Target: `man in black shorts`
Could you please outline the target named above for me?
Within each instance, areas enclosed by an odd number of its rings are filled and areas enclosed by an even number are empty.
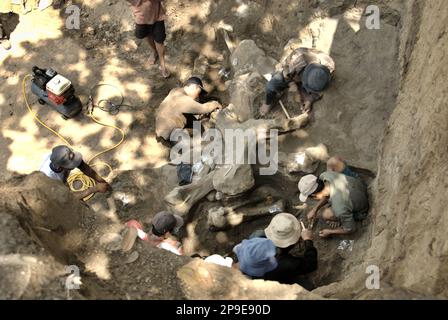
[[[127,0],[131,6],[135,20],[136,25],[135,34],[138,39],[142,39],[146,38],[152,50],[148,63],[152,66],[159,59],[160,65],[159,70],[164,78],[168,78],[170,74],[166,66],[165,59],[165,49],[164,42],[166,38],[165,27],[165,11],[161,3],[162,0]]]

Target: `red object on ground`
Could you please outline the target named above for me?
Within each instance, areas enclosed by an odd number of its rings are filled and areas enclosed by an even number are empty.
[[[50,91],[47,91],[48,95],[48,99],[54,103],[58,105],[60,105],[64,103],[66,99],[65,98],[64,96],[60,96],[56,95]]]
[[[144,240],[148,240],[148,238],[147,234],[143,231],[143,227],[141,223],[139,221],[135,220],[131,220],[127,222],[126,221],[126,226],[135,228],[139,231],[145,233],[145,237],[140,239]]]

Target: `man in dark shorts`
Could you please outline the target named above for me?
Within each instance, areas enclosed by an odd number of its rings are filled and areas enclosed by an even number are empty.
[[[166,38],[165,27],[165,11],[161,3],[162,0],[127,0],[131,6],[136,24],[135,35],[138,39],[144,39],[146,38],[152,50],[148,63],[152,66],[159,59],[160,66],[159,68],[161,73],[164,78],[168,78],[170,74],[166,66],[165,59],[165,49],[164,42]]]

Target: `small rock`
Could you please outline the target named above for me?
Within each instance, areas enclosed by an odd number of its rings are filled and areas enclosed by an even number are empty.
[[[139,257],[139,253],[137,251],[133,251],[127,258],[125,261],[126,264],[129,264],[135,262]]]
[[[223,197],[223,193],[221,192],[216,192],[215,197],[216,200],[218,201],[222,199]]]
[[[95,35],[96,31],[95,33],[95,28],[94,28],[91,26],[90,26],[86,28],[85,33],[86,34],[91,35]]]
[[[213,191],[209,193],[206,197],[208,201],[213,202],[216,200],[216,193],[217,192]]]

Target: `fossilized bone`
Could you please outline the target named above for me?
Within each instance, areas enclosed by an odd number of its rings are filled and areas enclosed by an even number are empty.
[[[189,210],[193,207],[193,205],[202,199],[214,189],[213,184],[213,177],[216,171],[212,171],[204,177],[188,185],[177,187],[172,190],[164,199],[166,205],[171,212],[182,216],[188,214]]]
[[[216,231],[224,229],[228,227],[233,227],[239,225],[244,222],[266,216],[272,215],[278,213],[283,212],[285,206],[283,200],[280,200],[274,203],[270,202],[266,203],[261,206],[254,207],[236,211],[235,207],[223,207],[213,208],[208,211],[208,218],[207,222],[211,231]],[[239,206],[240,208],[248,204],[244,204]]]

